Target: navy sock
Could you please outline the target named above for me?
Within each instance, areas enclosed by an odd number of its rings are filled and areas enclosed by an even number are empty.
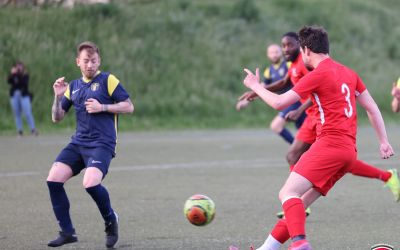
[[[288,129],[284,128],[283,128],[281,132],[279,134],[284,140],[291,144],[292,144],[294,139],[291,133]]]
[[[292,242],[295,242],[296,241],[305,239],[307,237],[304,235],[299,235],[297,236],[296,236],[292,238]]]
[[[116,217],[112,208],[111,209],[111,204],[108,192],[107,191],[101,184],[92,187],[86,188],[86,190],[90,195],[96,203],[102,216],[105,221],[106,222],[115,221]]]
[[[54,212],[62,231],[66,233],[74,233],[74,229],[72,223],[69,212],[70,206],[70,204],[66,193],[64,187],[63,188],[64,183],[47,181],[47,184],[49,189],[50,197]]]

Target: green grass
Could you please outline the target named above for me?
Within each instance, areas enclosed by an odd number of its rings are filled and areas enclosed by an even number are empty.
[[[50,131],[56,128],[73,129],[74,121],[72,116],[57,126],[51,125],[50,111],[53,97],[51,85],[58,76],[65,76],[69,81],[78,77],[80,73],[74,62],[76,44],[84,40],[92,40],[98,44],[102,52],[102,70],[113,72],[132,95],[136,110],[134,115],[120,119],[122,130],[137,129],[163,129],[186,128],[261,127],[276,113],[260,102],[239,113],[234,110],[236,98],[245,90],[241,83],[243,76],[243,67],[263,67],[266,63],[264,50],[267,43],[279,42],[282,34],[288,31],[297,30],[304,24],[316,24],[325,26],[330,34],[332,56],[359,72],[387,119],[392,119],[389,100],[390,85],[399,76],[398,67],[400,60],[400,18],[397,12],[395,0],[374,1],[370,0],[305,0],[301,1],[283,0],[256,1],[228,0],[211,1],[157,0],[132,0],[128,1],[115,1],[109,5],[81,6],[71,10],[52,7],[38,9],[24,8],[0,8],[0,75],[4,84],[0,91],[0,130],[4,133],[13,133],[14,125],[8,98],[8,87],[5,81],[11,64],[18,59],[26,62],[31,76],[31,89],[35,96],[33,103],[34,116],[41,130]]]

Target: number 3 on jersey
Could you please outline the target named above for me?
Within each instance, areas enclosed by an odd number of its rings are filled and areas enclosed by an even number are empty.
[[[341,90],[344,95],[345,93],[345,99],[348,104],[348,108],[344,108],[344,112],[347,117],[350,118],[352,116],[353,112],[353,108],[351,104],[350,97],[350,90],[347,84],[345,83],[343,83],[341,87]]]

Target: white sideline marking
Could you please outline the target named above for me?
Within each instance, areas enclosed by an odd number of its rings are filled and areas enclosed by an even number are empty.
[[[140,165],[124,166],[111,166],[109,170],[112,172],[134,171],[151,170],[160,170],[183,169],[206,168],[246,168],[250,167],[252,168],[267,167],[265,166],[271,167],[284,166],[286,161],[282,160],[257,159],[250,160],[241,160],[211,161],[197,162],[179,163],[157,164]],[[19,172],[0,172],[0,178],[5,177],[34,176],[39,175],[44,172],[38,171],[23,171]]]
[[[0,177],[11,177],[26,176],[30,176],[39,175],[39,171],[26,171],[22,172],[9,172],[1,173],[0,171]]]
[[[143,165],[121,166],[111,166],[110,169],[111,172],[125,172],[132,171],[155,170],[161,170],[184,169],[209,168],[252,168],[268,168],[285,167],[287,164],[284,159],[278,159],[258,158],[260,159],[240,160],[232,160],[210,161],[191,162],[183,163],[154,164]],[[10,177],[33,176],[39,175],[45,172],[37,171],[23,171],[19,172],[0,172],[0,178]],[[382,164],[382,160],[368,160],[368,164]]]
[[[236,160],[200,162],[181,163],[161,164],[140,165],[134,166],[127,166],[111,167],[109,171],[124,171],[147,170],[158,170],[181,169],[207,168],[216,168],[214,167],[221,168],[249,168],[270,167],[285,166],[285,160],[277,160],[273,161],[266,159],[254,159],[252,160]]]

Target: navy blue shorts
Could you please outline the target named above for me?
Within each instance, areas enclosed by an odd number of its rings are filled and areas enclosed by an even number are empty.
[[[289,112],[297,109],[301,106],[301,102],[299,101],[291,105],[279,112],[279,116],[283,118],[285,118],[285,117]],[[304,121],[306,117],[306,115],[304,111],[299,118],[295,121],[295,124],[296,128],[300,128]]]
[[[55,161],[60,162],[66,164],[70,167],[73,172],[74,176],[78,174],[87,167],[95,167],[99,169],[103,174],[103,179],[108,172],[109,165],[113,157],[113,153],[108,149],[104,147],[87,147],[69,143],[60,153],[57,157]]]

